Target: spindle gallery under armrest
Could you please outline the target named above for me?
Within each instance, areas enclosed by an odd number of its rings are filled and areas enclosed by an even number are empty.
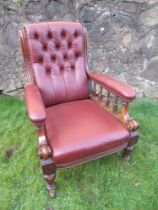
[[[92,88],[90,94],[90,98],[96,102],[99,106],[109,112],[122,122],[128,129],[130,131],[134,131],[138,129],[139,127],[138,123],[135,120],[129,116],[128,110],[128,106],[129,102],[121,97],[120,97],[109,90],[105,88],[106,87],[99,83],[98,84],[95,80],[91,80],[92,84]]]

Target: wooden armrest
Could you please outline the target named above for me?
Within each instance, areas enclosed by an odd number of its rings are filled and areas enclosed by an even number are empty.
[[[104,75],[97,73],[92,73],[88,72],[89,78],[93,81],[94,85],[92,85],[92,91],[90,95],[90,98],[96,102],[100,107],[104,109],[110,113],[124,124],[130,132],[132,132],[138,130],[139,126],[139,125],[134,119],[129,116],[128,109],[128,103],[132,101],[136,96],[135,91],[131,88],[118,81]],[[121,109],[119,112],[118,108],[118,104],[121,104]],[[99,85],[98,90],[96,90],[96,83]],[[105,90],[103,93],[103,88],[105,88]]]
[[[38,87],[35,85],[30,84],[25,87],[25,98],[28,114],[32,122],[36,124],[37,123],[44,123],[46,117],[46,113],[44,104]]]
[[[132,89],[134,88],[129,87],[121,82],[118,81],[102,74],[98,73],[96,73],[88,72],[88,75],[90,79],[95,81],[96,82],[100,84],[106,89],[110,90],[111,92],[127,101],[131,101],[132,100],[136,97],[136,92]]]

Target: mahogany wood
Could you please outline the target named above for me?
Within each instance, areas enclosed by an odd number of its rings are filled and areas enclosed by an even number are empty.
[[[90,89],[90,98],[96,102],[100,107],[108,112],[118,119],[131,133],[131,137],[129,141],[117,148],[107,151],[104,153],[97,154],[86,158],[80,162],[75,161],[67,165],[61,165],[61,168],[71,167],[106,155],[111,154],[120,150],[124,150],[124,157],[123,157],[125,161],[129,161],[131,153],[133,149],[133,145],[137,142],[139,136],[138,131],[139,125],[134,119],[130,117],[128,111],[128,107],[129,101],[120,97],[119,95],[115,95],[113,92],[108,89],[107,90],[99,83],[98,83],[91,78],[89,78],[91,86]],[[37,128],[38,142],[39,146],[38,147],[38,152],[43,173],[43,176],[47,184],[47,188],[52,199],[55,197],[55,185],[56,169],[57,167],[54,162],[52,156],[52,151],[47,141],[46,132],[45,133],[44,121],[43,124],[34,124]],[[21,46],[24,59],[24,62],[30,84],[34,84],[34,77],[32,69],[31,61],[29,53],[29,49],[27,35],[25,29],[19,31]],[[88,72],[87,53],[87,47],[85,46],[86,68]],[[84,28],[85,38],[87,36],[86,29]],[[121,111],[118,110],[119,105],[121,105]],[[87,43],[87,38],[86,38],[85,42]],[[99,86],[99,91],[98,89]]]
[[[115,117],[121,121],[124,125],[131,133],[131,137],[127,146],[124,150],[124,153],[123,158],[125,161],[129,161],[131,157],[131,152],[133,151],[134,145],[137,141],[139,137],[138,131],[139,127],[139,125],[134,119],[129,116],[128,107],[128,101],[125,100],[116,95],[115,95],[108,90],[107,89],[107,93],[104,97],[102,94],[103,94],[103,86],[99,84],[97,85],[100,85],[100,90],[98,94],[97,95],[96,88],[96,81],[92,81],[95,85],[93,85],[94,89],[92,91],[92,95],[91,93],[90,98],[96,102],[99,106],[109,112]],[[118,112],[118,103],[122,103],[121,104],[122,107],[120,112]],[[112,108],[110,108],[110,104],[113,103],[112,106]],[[114,97],[111,96],[114,95]]]
[[[106,95],[102,95],[103,93],[103,89],[105,89],[102,85],[98,84],[100,86],[100,90],[99,93],[97,93],[96,88],[96,81],[91,81],[95,84],[91,86],[94,87],[90,95],[90,98],[94,101],[102,108],[109,112],[113,115],[118,119],[126,126],[129,131],[134,131],[138,130],[139,126],[139,125],[134,119],[129,116],[128,107],[128,101],[124,99],[119,97],[120,96],[115,95],[108,90]],[[118,104],[121,103],[122,109],[121,107],[121,112],[118,112]],[[112,105],[112,108],[109,106]]]
[[[54,198],[55,196],[55,187],[56,189],[55,183],[56,171],[56,167],[53,160],[52,159],[52,152],[47,142],[45,131],[45,129],[43,125],[35,125],[37,126],[38,144],[39,142],[38,152],[40,159],[41,167],[43,172],[43,176],[47,184],[47,188],[49,192],[51,198]]]
[[[125,161],[129,161],[131,158],[131,152],[132,152],[134,148],[134,144],[136,144],[138,140],[139,136],[139,135],[138,131],[132,131],[131,134],[131,138],[128,144],[128,145],[124,150],[123,158]]]

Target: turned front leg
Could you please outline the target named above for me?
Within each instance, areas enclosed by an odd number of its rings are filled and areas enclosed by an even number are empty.
[[[131,152],[132,152],[134,148],[134,143],[135,145],[138,140],[139,136],[139,135],[138,131],[135,131],[131,132],[131,137],[127,147],[124,149],[123,159],[126,161],[129,161],[131,158]]]
[[[49,159],[42,159],[40,160],[42,169],[43,171],[43,176],[47,184],[47,189],[49,192],[51,198],[54,198],[55,196],[55,191],[56,187],[55,182],[56,172],[56,168],[54,163],[51,158],[47,158]]]
[[[52,158],[52,152],[47,142],[46,136],[45,133],[44,126],[39,126],[37,129],[39,145],[38,154],[40,158],[41,166],[43,172],[43,176],[47,184],[47,188],[49,192],[51,198],[54,198],[55,196],[55,183],[56,171],[56,167],[54,162]]]

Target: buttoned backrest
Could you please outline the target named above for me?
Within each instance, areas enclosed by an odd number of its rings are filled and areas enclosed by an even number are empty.
[[[30,24],[26,25],[22,31],[23,35],[22,39],[22,45],[25,64],[28,70],[33,83],[37,84],[40,90],[43,99],[46,106],[49,106],[63,102],[88,98],[88,83],[86,71],[86,60],[85,49],[86,45],[85,40],[85,33],[83,28],[80,23],[67,22],[47,22],[43,23],[38,23]]]

